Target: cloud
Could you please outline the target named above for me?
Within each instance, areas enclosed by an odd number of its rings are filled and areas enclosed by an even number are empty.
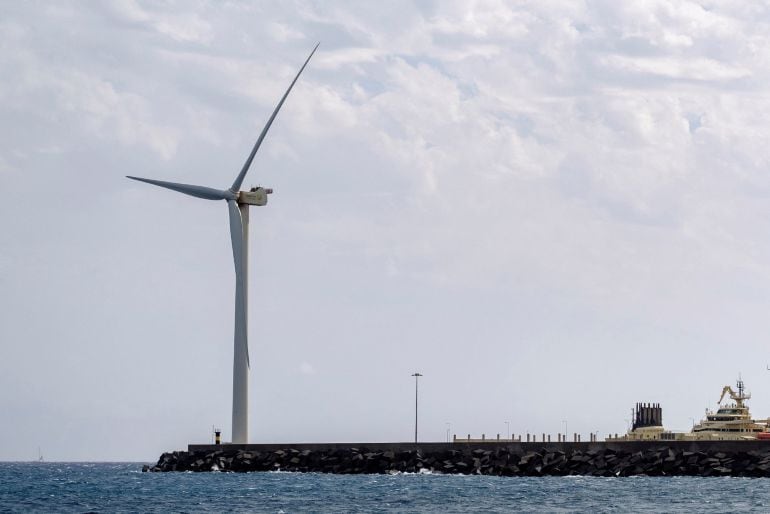
[[[686,58],[680,59],[665,58],[661,59],[637,58],[629,58],[621,56],[608,56],[602,63],[625,72],[652,74],[677,79],[684,79],[706,81],[732,80],[749,77],[750,73],[747,69],[742,69],[723,64],[712,59],[690,59]]]
[[[173,40],[179,42],[209,43],[213,37],[212,27],[209,22],[196,13],[184,12],[172,6],[166,11],[163,6],[155,5],[153,9],[146,9],[134,0],[120,0],[105,4],[105,8],[112,11],[116,17],[122,21],[144,25]]]
[[[301,31],[294,29],[290,26],[288,24],[275,22],[267,23],[268,28],[268,32],[272,35],[275,40],[279,42],[284,43],[290,40],[304,40],[305,36]]]
[[[154,122],[146,99],[136,94],[118,92],[110,82],[78,73],[73,73],[69,75],[59,76],[49,84],[56,91],[62,110],[72,112],[81,117],[94,136],[99,137],[114,138],[126,145],[144,144],[159,154],[162,158],[167,160],[173,157],[176,151],[179,136],[173,128]]]
[[[163,159],[170,159],[176,151],[179,135],[173,127],[158,120],[155,109],[142,94],[121,88],[102,74],[70,65],[65,61],[49,61],[44,53],[37,53],[30,48],[32,34],[22,29],[15,32],[15,44],[19,45],[17,51],[6,55],[1,64],[5,71],[15,77],[13,84],[6,87],[0,95],[4,98],[3,109],[7,112],[18,112],[29,120],[25,126],[33,122],[46,123],[50,127],[56,124],[74,126],[88,138],[96,138],[129,146],[144,146],[155,152]],[[49,141],[38,141],[40,151],[58,145],[57,140]]]

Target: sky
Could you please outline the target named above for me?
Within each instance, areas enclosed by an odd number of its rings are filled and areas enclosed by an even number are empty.
[[[770,3],[726,0],[346,2],[126,2],[0,2],[0,374],[0,460],[59,460],[154,461],[161,452],[210,441],[213,424],[230,436],[234,277],[226,207],[125,179],[129,175],[222,188],[230,186],[273,108],[316,42],[322,43],[289,97],[257,155],[243,186],[273,187],[268,205],[250,210],[250,437],[253,443],[409,441],[414,435],[414,372],[419,370],[419,431],[421,440],[514,433],[623,433],[635,402],[660,402],[666,428],[686,431],[740,374],[754,397],[749,403],[756,418],[770,417],[770,126]]]

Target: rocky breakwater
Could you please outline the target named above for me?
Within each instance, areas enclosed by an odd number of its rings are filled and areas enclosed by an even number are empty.
[[[719,476],[770,477],[770,449],[725,452],[715,450],[691,451],[661,446],[635,451],[609,448],[584,450],[544,448],[523,451],[506,447],[427,451],[419,449],[385,450],[370,451],[366,448],[340,448],[316,450],[291,448],[266,451],[233,450],[199,451],[180,451],[164,453],[155,466],[144,466],[143,471],[186,471],[201,472],[218,471],[235,472],[268,471],[311,472],[347,474],[380,474],[406,472],[411,473],[474,474],[504,476],[557,476],[576,475],[609,477],[642,475],[651,476]]]

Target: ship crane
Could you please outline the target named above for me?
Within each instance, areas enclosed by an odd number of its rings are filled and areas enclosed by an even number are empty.
[[[738,389],[738,393],[735,392],[729,385],[724,387],[721,394],[719,401],[716,403],[721,404],[726,394],[729,394],[730,398],[736,402],[737,407],[742,408],[744,407],[743,401],[751,398],[751,394],[744,391],[744,386],[743,381],[739,379],[737,383]]]

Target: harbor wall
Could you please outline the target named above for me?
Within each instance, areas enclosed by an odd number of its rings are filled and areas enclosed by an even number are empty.
[[[324,451],[355,448],[364,448],[374,451],[405,451],[418,449],[429,452],[439,452],[455,450],[464,451],[478,449],[488,450],[502,448],[507,448],[516,453],[535,451],[542,449],[550,451],[581,451],[609,449],[627,451],[644,451],[652,448],[669,447],[682,451],[701,452],[710,450],[731,452],[753,450],[770,450],[770,441],[724,440],[661,441],[656,440],[576,442],[528,442],[487,440],[483,442],[477,441],[467,442],[459,439],[454,442],[425,442],[337,443],[281,443],[259,444],[189,444],[187,452],[211,452],[216,450],[263,452],[294,449],[299,450]]]
[[[352,474],[371,473],[425,472],[455,474],[476,474],[510,476],[562,476],[566,475],[613,476],[645,475],[650,476],[725,476],[770,477],[770,441],[618,441],[538,443],[490,441],[481,443],[323,443],[220,445],[189,445],[188,450],[163,453],[155,466],[145,466],[144,471],[284,471]]]

